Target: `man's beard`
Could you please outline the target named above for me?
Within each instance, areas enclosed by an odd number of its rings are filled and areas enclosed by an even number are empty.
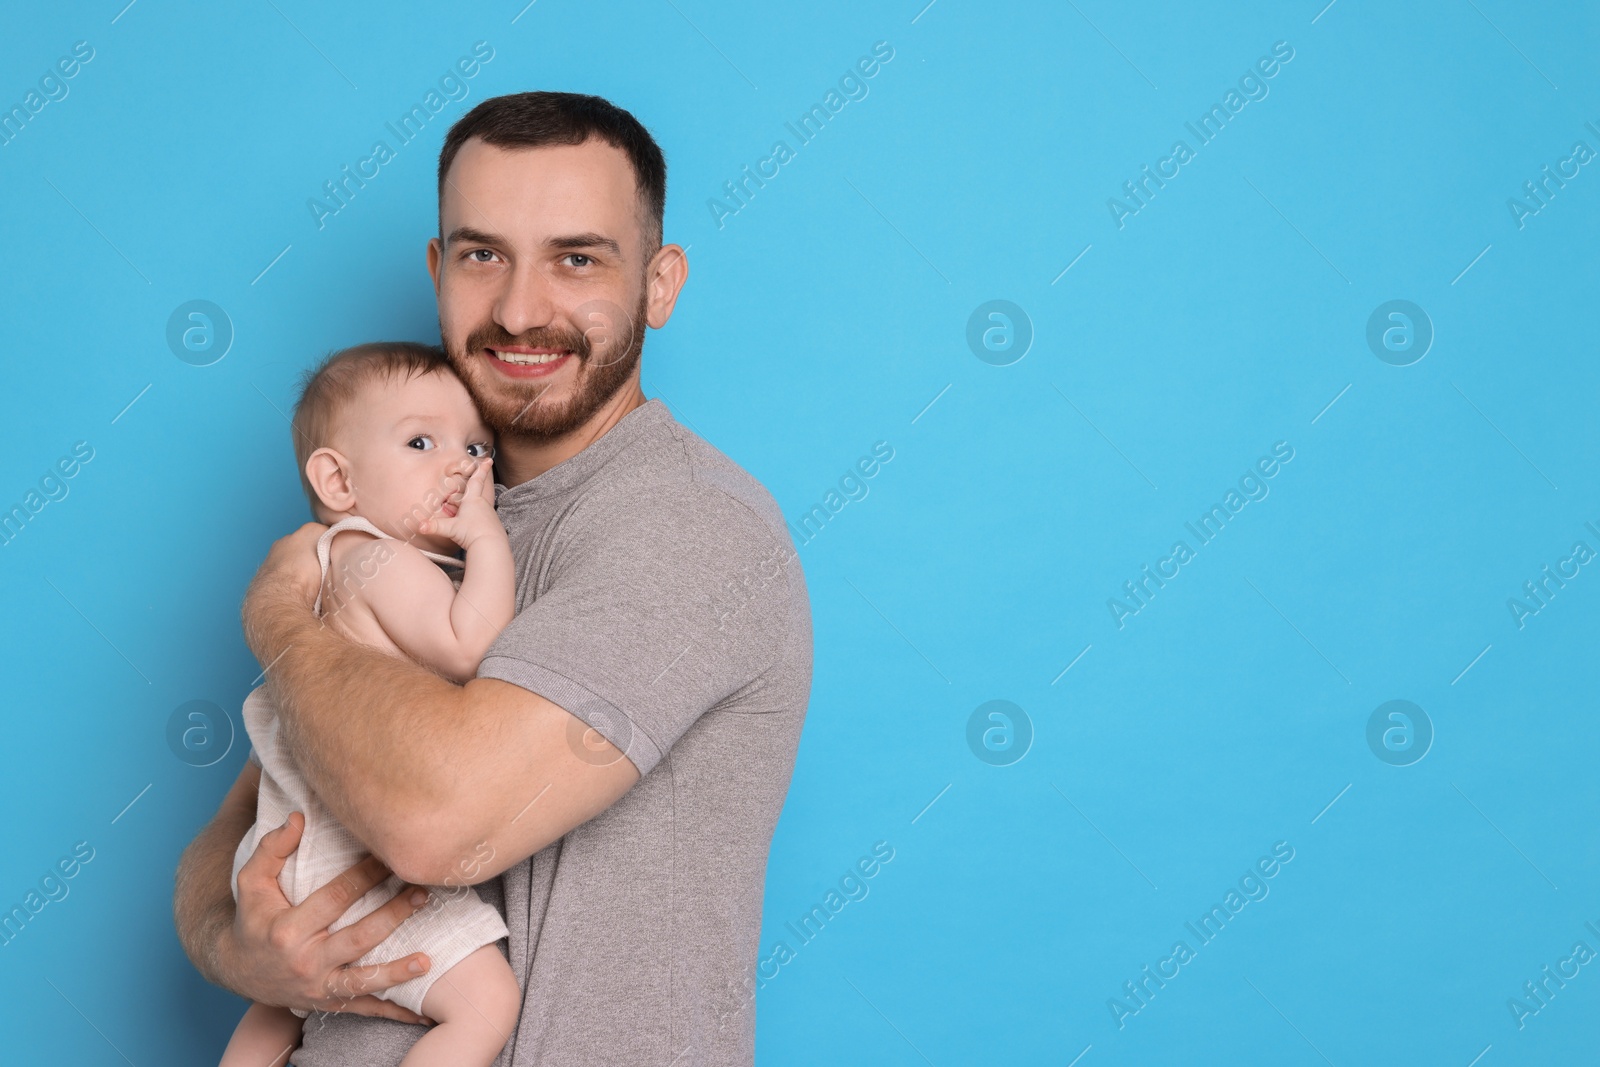
[[[630,320],[616,304],[601,299],[580,305],[575,316],[586,328],[580,333],[558,323],[514,337],[491,319],[472,330],[459,350],[445,340],[446,354],[486,423],[497,437],[558,438],[580,428],[630,380],[639,365],[645,333],[648,293],[644,291]],[[502,349],[513,346],[571,351],[578,365],[573,393],[563,402],[543,398],[550,387],[546,382],[515,380],[484,365],[484,348]]]

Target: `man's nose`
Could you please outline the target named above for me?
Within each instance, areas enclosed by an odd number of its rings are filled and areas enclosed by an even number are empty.
[[[506,284],[495,305],[494,318],[511,336],[518,336],[530,330],[541,328],[549,324],[554,312],[554,303],[550,290],[549,280],[533,265],[525,261],[517,263],[508,275]]]

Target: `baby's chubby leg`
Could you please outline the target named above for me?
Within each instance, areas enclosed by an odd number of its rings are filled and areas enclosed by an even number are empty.
[[[480,947],[438,977],[422,1000],[423,1015],[438,1021],[408,1052],[401,1067],[490,1067],[516,1028],[522,1004],[522,994],[514,974],[496,943]]]
[[[283,1067],[301,1042],[303,1021],[287,1008],[252,1003],[236,1028],[223,1054],[220,1067]]]

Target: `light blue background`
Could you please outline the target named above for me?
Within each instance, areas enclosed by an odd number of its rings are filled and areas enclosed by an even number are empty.
[[[760,1064],[1551,1064],[1591,1057],[1600,1031],[1600,963],[1591,963],[1519,1031],[1506,1002],[1600,925],[1596,709],[1600,568],[1588,566],[1519,630],[1506,602],[1600,523],[1594,318],[1600,175],[1592,162],[1519,230],[1506,202],[1580,140],[1600,150],[1599,16],[1577,4],[1437,3],[1052,4],[671,2],[315,5],[299,0],[223,5],[116,1],[13,9],[0,36],[0,105],[11,106],[79,39],[96,55],[0,154],[7,359],[0,503],[9,509],[79,439],[96,457],[0,553],[5,592],[2,907],[9,908],[82,839],[97,855],[0,954],[9,1063],[214,1064],[245,1004],[199,979],[175,942],[169,904],[176,859],[238,772],[247,744],[205,769],[175,759],[164,734],[173,708],[209,699],[234,717],[258,670],[238,632],[240,595],[270,542],[305,519],[284,417],[297,371],[328,349],[378,337],[438,338],[422,250],[433,225],[436,148],[450,120],[490,94],[540,88],[599,93],[635,113],[664,147],[670,168],[667,238],[690,246],[691,276],[671,323],[646,343],[645,390],[758,477],[796,522],[878,440],[895,456],[802,552],[817,629],[815,687],[797,767],[768,868],[763,956],[875,841],[894,847],[893,862],[759,993]],[[480,39],[496,54],[447,110],[319,231],[305,204]],[[1270,487],[1120,630],[1105,604],[1280,440],[1295,450]],[[1122,1029],[1107,1004],[1240,877],[1280,840],[1296,858]],[[719,230],[706,202],[771,146],[877,40],[895,50],[868,88]],[[1279,41],[1295,58],[1121,230],[1107,204]],[[1403,369],[1379,361],[1364,341],[1368,314],[1391,298],[1417,302],[1437,331],[1428,356]],[[1437,731],[1431,752],[1409,768],[1381,763],[1364,740],[1368,715],[1390,698],[1420,704]],[[192,298],[225,307],[237,338],[214,366],[181,363],[163,339],[169,313]],[[968,314],[993,298],[1023,306],[1036,334],[1025,359],[996,368],[966,347]],[[967,717],[991,698],[1022,706],[1035,734],[1021,762],[991,767],[967,748]]]

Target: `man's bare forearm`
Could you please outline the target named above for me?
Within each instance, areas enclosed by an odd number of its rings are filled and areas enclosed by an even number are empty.
[[[408,813],[436,809],[446,797],[452,748],[459,743],[461,688],[417,664],[350,640],[319,623],[301,604],[288,598],[263,605],[261,617],[264,646],[277,656],[267,673],[269,689],[281,722],[281,736],[306,780],[336,818],[393,868],[392,845],[404,834]]]
[[[228,988],[218,952],[222,936],[234,923],[236,906],[231,889],[232,863],[239,844],[254,823],[259,769],[247,763],[247,769],[225,797],[212,821],[199,833],[183,853],[176,872],[173,907],[175,927],[184,950],[200,974],[210,983]]]

